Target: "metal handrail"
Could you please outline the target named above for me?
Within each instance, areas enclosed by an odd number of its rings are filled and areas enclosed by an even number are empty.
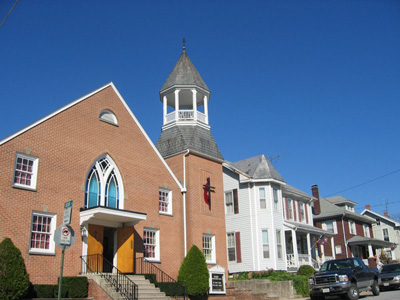
[[[161,291],[165,292],[163,289],[163,285],[158,283],[173,283],[182,287],[183,291],[183,295],[179,296],[173,296],[174,298],[179,297],[183,297],[183,299],[188,299],[186,287],[183,283],[177,281],[163,271],[155,265],[152,263],[146,260],[146,258],[141,257],[135,259],[135,274],[140,275],[154,275],[155,285],[160,288]]]
[[[124,274],[119,270],[110,262],[100,254],[92,254],[94,255],[80,256],[83,263],[83,267],[82,272],[84,274],[90,272],[99,274],[103,278],[114,287],[116,291],[120,293],[125,299],[130,300],[138,300],[138,286]]]

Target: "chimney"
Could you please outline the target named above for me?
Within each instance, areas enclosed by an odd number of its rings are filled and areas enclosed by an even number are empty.
[[[371,210],[371,208],[369,204],[368,204],[366,206],[365,204],[365,208],[368,210]]]
[[[384,214],[385,217],[389,217],[388,211],[385,211]]]
[[[320,207],[319,192],[318,185],[313,185],[312,188],[312,193],[313,197],[317,199],[318,200],[314,202],[314,207],[313,214],[315,215],[319,215],[321,211]]]

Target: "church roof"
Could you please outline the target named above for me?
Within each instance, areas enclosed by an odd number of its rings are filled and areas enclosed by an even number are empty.
[[[222,155],[214,139],[211,134],[210,130],[197,126],[173,126],[173,127],[163,130],[156,145],[158,150],[164,158],[170,156],[177,154],[189,149],[220,160],[223,160]]]
[[[281,175],[278,172],[269,160],[263,154],[258,156],[252,157],[247,159],[236,162],[231,164],[238,169],[253,179],[274,179],[283,182],[285,182]]]
[[[184,49],[177,63],[164,84],[161,89],[161,92],[173,86],[178,85],[188,85],[190,86],[195,85],[200,87],[208,91],[210,91],[200,75],[196,69],[186,53],[186,49]]]

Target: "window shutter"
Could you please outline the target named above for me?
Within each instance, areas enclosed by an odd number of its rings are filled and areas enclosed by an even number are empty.
[[[235,232],[235,237],[236,253],[236,259],[237,263],[241,263],[242,262],[241,253],[240,235],[240,232]]]
[[[239,212],[238,196],[238,190],[236,189],[233,190],[234,204],[234,214],[238,214]]]

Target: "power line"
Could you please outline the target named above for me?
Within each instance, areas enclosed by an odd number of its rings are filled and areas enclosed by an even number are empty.
[[[375,178],[362,183],[356,185],[345,189],[328,195],[323,197],[327,197],[335,195],[343,192],[346,191],[356,188],[361,186],[372,182],[380,179],[391,175],[395,173],[400,172],[400,169],[398,169],[396,170],[381,176]]]
[[[16,1],[13,6],[8,13],[0,25],[0,27],[2,27],[8,17],[16,6],[18,4],[19,0],[16,0]]]

